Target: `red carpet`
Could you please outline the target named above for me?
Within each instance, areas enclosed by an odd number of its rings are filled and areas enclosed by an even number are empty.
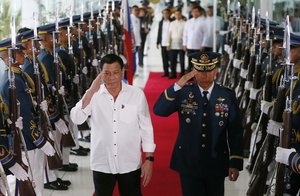
[[[176,113],[166,118],[157,116],[153,114],[153,107],[155,102],[161,93],[168,87],[172,84],[178,80],[174,79],[162,78],[163,73],[151,72],[148,80],[146,85],[144,89],[147,99],[151,115],[151,117],[154,129],[154,136],[156,145],[154,168],[153,175],[151,180],[147,187],[142,189],[143,196],[178,196],[182,195],[181,192],[180,182],[178,173],[170,169],[169,166],[172,150],[175,143],[176,138],[178,130],[178,117]],[[114,196],[119,195],[117,185],[114,192]]]
[[[153,114],[153,108],[154,104],[161,93],[172,84],[178,80],[162,78],[163,73],[155,73],[151,72],[148,80],[146,85],[144,89],[148,102],[151,114],[151,117],[154,129],[154,136],[156,145],[154,169],[153,176],[151,181],[149,185],[143,189],[143,196],[177,196],[182,195],[181,192],[180,182],[178,173],[170,169],[169,166],[172,151],[176,138],[178,131],[178,117],[176,113],[168,117],[160,117]]]

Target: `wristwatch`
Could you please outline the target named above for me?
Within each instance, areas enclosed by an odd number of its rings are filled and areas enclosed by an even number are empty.
[[[150,160],[148,161],[154,162],[154,157],[153,156],[149,156],[144,159],[146,160]]]

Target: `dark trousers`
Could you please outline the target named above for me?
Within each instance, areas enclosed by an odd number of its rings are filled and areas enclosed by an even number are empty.
[[[138,170],[131,172],[123,174],[110,174],[94,171],[93,172],[93,179],[95,188],[95,192],[96,196],[112,196],[113,192],[116,182],[118,182],[118,188],[121,196],[141,196],[141,185],[140,181],[141,169],[138,169]]]
[[[198,52],[200,52],[200,48],[199,50],[195,50],[189,49],[187,50],[188,60],[188,72],[190,72],[193,66],[193,64],[191,62],[192,59],[191,54]]]
[[[176,76],[177,59],[177,58],[179,54],[180,61],[181,73],[181,77],[184,74],[185,70],[184,66],[185,54],[184,50],[171,50],[170,52],[170,56],[171,66],[172,76]]]
[[[183,196],[224,196],[224,177],[209,176],[201,177],[202,178],[190,175],[180,174],[180,178]]]
[[[139,65],[142,66],[143,66],[144,62],[143,64],[144,53],[144,49],[147,36],[147,33],[143,32],[141,32],[141,50],[139,50]]]
[[[170,68],[169,63],[169,59],[170,61],[169,56],[169,51],[167,51],[167,47],[163,46],[161,46],[161,52],[163,63],[164,75],[167,76],[169,75],[169,66]]]
[[[292,172],[290,176],[289,182],[290,184],[291,185],[287,187],[291,187],[289,189],[285,190],[285,193],[289,194],[291,196],[297,196],[300,189],[300,178],[299,174],[294,173]]]

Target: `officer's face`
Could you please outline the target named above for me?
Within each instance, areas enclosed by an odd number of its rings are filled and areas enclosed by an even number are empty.
[[[209,72],[200,72],[196,73],[195,77],[197,82],[203,89],[207,90],[212,84],[215,78],[217,73],[217,69],[215,69]]]
[[[52,49],[53,45],[53,41],[52,41],[53,39],[51,34],[44,34],[46,35],[41,35],[40,38],[42,39],[41,43],[44,47],[48,49]]]
[[[121,83],[123,74],[124,73],[124,69],[121,69],[121,67],[119,63],[117,62],[115,62],[111,64],[105,64],[104,63],[102,72],[104,73],[104,79],[103,79],[105,83],[106,87],[108,90],[112,89],[116,89],[121,87]]]
[[[272,48],[272,53],[275,59],[281,56],[282,54],[282,43],[273,43]]]
[[[68,39],[67,30],[65,29],[61,29],[61,31],[59,35],[60,35],[60,40],[61,44],[65,44],[68,43]]]

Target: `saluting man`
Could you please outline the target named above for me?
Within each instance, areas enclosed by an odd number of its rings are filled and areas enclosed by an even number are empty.
[[[219,196],[224,195],[224,180],[227,175],[230,181],[236,181],[239,175],[239,171],[243,169],[242,144],[242,137],[243,133],[235,92],[214,82],[217,72],[216,66],[219,62],[220,54],[211,52],[202,52],[193,54],[191,61],[194,69],[190,72],[186,74],[178,81],[163,92],[157,101],[154,106],[154,114],[161,116],[168,116],[175,112],[178,112],[180,129],[178,135],[173,151],[170,167],[179,173],[181,182],[182,191],[184,196],[204,195],[211,196]],[[187,84],[186,83],[195,76],[195,82]]]

